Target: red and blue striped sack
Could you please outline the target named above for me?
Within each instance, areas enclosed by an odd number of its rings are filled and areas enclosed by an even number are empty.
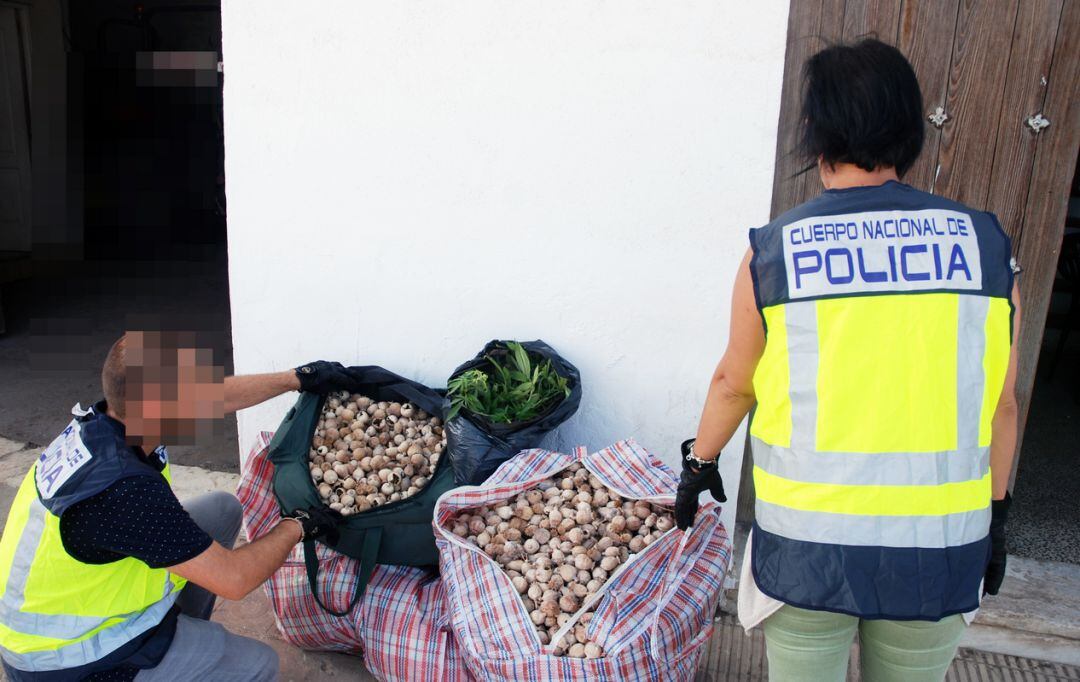
[[[692,680],[708,639],[730,559],[731,544],[719,517],[720,507],[712,502],[702,505],[694,525],[685,533],[674,528],[637,554],[610,577],[591,604],[586,602],[571,623],[592,605],[597,608],[587,627],[589,638],[604,648],[603,658],[581,659],[553,655],[553,646],[542,644],[519,596],[508,577],[493,559],[449,531],[446,524],[462,510],[507,500],[579,461],[620,496],[672,506],[677,482],[673,472],[631,439],[590,454],[581,448],[569,455],[540,449],[525,450],[502,465],[483,485],[452,489],[439,498],[435,508],[435,531],[450,627],[458,648],[473,675],[480,680],[584,680],[595,681]]]
[[[443,584],[431,571],[405,566],[377,566],[360,603],[345,617],[334,617],[317,604],[309,587],[301,544],[296,546],[285,562],[264,585],[274,611],[277,627],[287,641],[304,649],[363,655],[366,668],[378,679],[442,682],[468,682],[474,679],[466,669],[449,628]],[[244,510],[244,528],[250,542],[270,531],[278,522],[280,511],[272,489],[273,465],[267,456],[272,433],[261,432],[247,460],[237,493]],[[343,611],[356,583],[360,562],[317,543],[320,562],[319,589],[329,607]]]

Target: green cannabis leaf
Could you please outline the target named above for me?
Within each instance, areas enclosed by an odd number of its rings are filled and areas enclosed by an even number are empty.
[[[489,354],[486,368],[471,369],[449,380],[447,388],[452,403],[447,419],[453,419],[463,409],[496,423],[512,423],[530,420],[541,414],[554,404],[570,395],[568,380],[556,373],[549,359],[537,364],[519,342],[507,341],[505,356],[499,357]]]

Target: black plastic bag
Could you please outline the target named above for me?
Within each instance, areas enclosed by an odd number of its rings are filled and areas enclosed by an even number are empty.
[[[491,422],[487,419],[464,410],[444,425],[447,440],[447,453],[453,465],[455,481],[458,485],[477,485],[483,482],[504,462],[522,450],[538,446],[543,437],[574,414],[579,406],[582,393],[579,370],[544,342],[538,340],[520,343],[531,356],[550,361],[555,372],[568,380],[570,395],[544,413],[528,421],[507,424]],[[505,341],[492,340],[471,360],[458,367],[451,375],[451,379],[471,369],[482,369],[489,364],[488,356],[498,357],[506,353]],[[449,414],[449,397],[444,411]]]

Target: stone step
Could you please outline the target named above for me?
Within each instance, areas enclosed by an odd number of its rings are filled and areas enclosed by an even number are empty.
[[[1080,641],[1080,566],[1061,562],[1041,561],[1014,556],[1008,556],[1006,577],[998,595],[987,597],[976,621],[980,625],[1013,629]]]

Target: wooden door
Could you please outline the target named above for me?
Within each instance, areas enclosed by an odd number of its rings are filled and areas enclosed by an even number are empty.
[[[25,61],[27,35],[24,8],[0,4],[0,251],[29,251],[31,244],[31,180],[27,77],[28,71]]]
[[[927,117],[941,106],[946,118],[939,128],[928,121],[924,151],[903,182],[997,214],[1013,242],[1014,254],[1024,271],[1020,280],[1023,314],[1020,334],[1018,387],[1021,428],[1026,420],[1064,224],[1080,129],[1080,0],[791,0],[772,205],[773,217],[821,193],[816,170],[798,176],[803,165],[793,152],[797,143],[801,68],[806,58],[828,45],[872,36],[897,46],[909,59],[920,81]],[[753,500],[750,466],[744,466],[739,501],[739,520],[752,520]],[[1036,133],[1026,122],[1036,115],[1050,124]]]

